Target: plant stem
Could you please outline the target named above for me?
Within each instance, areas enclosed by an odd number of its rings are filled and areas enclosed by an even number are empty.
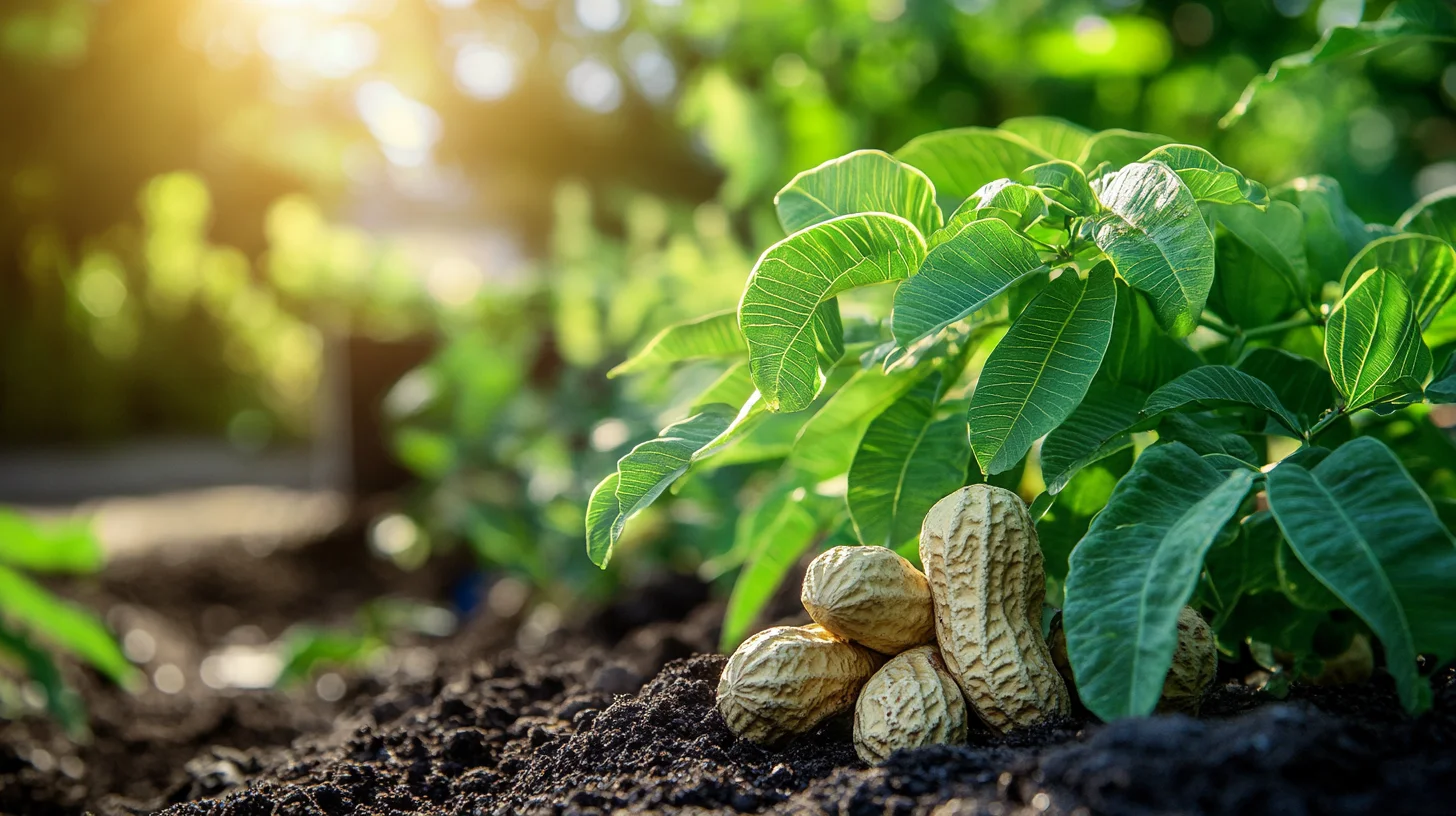
[[[1306,438],[1306,443],[1311,443],[1314,438],[1340,417],[1344,416],[1344,410],[1336,408],[1332,410],[1319,420],[1310,430]]]
[[[1199,317],[1199,324],[1231,339],[1241,333],[1237,327],[1228,325],[1212,314],[1206,311]]]
[[[1243,331],[1244,336],[1251,339],[1280,333],[1284,331],[1309,325],[1315,322],[1309,313],[1302,313],[1286,320]]]

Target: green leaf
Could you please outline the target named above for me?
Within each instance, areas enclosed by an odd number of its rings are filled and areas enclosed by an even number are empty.
[[[59,669],[50,655],[19,632],[8,629],[0,618],[0,657],[7,656],[22,664],[27,676],[44,691],[48,711],[63,727],[71,738],[79,743],[87,736],[85,708],[79,696],[66,685]]]
[[[965,226],[974,221],[989,218],[999,219],[1015,230],[1021,231],[1048,215],[1048,202],[1040,189],[1017,183],[1006,178],[988,183],[965,200],[952,216],[944,228],[930,237],[929,245],[932,249],[959,234]]]
[[[1456,290],[1456,252],[1444,239],[1418,234],[1401,234],[1378,239],[1365,246],[1351,261],[1342,278],[1342,285],[1346,285],[1372,269],[1380,268],[1399,276],[1414,299],[1413,309],[1422,329],[1429,326],[1438,312]]]
[[[615,492],[620,511],[610,530],[610,542],[605,550],[600,550],[600,543],[590,549],[601,553],[603,565],[610,557],[610,550],[621,536],[627,521],[650,504],[687,470],[695,453],[721,435],[738,415],[731,406],[711,406],[703,412],[667,427],[655,438],[637,446],[618,461],[618,479]]]
[[[1346,204],[1341,187],[1335,180],[1324,176],[1294,178],[1270,193],[1272,198],[1294,204],[1304,217],[1303,236],[1306,257],[1311,274],[1311,284],[1317,288],[1322,283],[1339,281],[1348,262],[1370,239],[1366,225]]]
[[[1271,389],[1280,403],[1299,419],[1305,427],[1311,426],[1327,411],[1334,407],[1334,389],[1329,374],[1312,359],[1281,349],[1263,347],[1250,350],[1237,364],[1238,369],[1259,379]]]
[[[620,505],[616,496],[619,476],[615,471],[600,482],[593,491],[589,499],[586,517],[586,534],[588,555],[594,564],[601,568],[605,569],[610,560],[617,536],[612,532],[620,512]]]
[[[708,406],[714,404],[741,405],[756,391],[751,378],[747,361],[743,360],[732,365],[726,370],[706,389],[693,400],[689,413],[699,413]]]
[[[1361,437],[1345,444],[1310,470],[1285,462],[1268,475],[1268,499],[1273,513],[1302,564],[1375,632],[1381,641],[1402,702],[1408,710],[1418,711],[1430,706],[1430,688],[1415,670],[1417,653],[1434,652],[1442,661],[1456,655],[1456,599],[1450,588],[1456,585],[1456,543],[1437,517],[1431,503],[1388,448],[1372,437]]]
[[[1117,284],[1117,303],[1113,331],[1099,376],[1111,382],[1130,386],[1149,392],[1177,376],[1201,364],[1200,358],[1182,341],[1171,339],[1161,332],[1145,296],[1135,291],[1119,280]]]
[[[1419,200],[1398,219],[1395,226],[1399,230],[1433,236],[1449,243],[1456,242],[1456,187],[1447,187],[1426,196]]]
[[[829,161],[795,176],[776,196],[774,201],[780,222],[787,233],[793,233],[822,222],[846,215],[864,213],[887,213],[900,216],[915,225],[923,235],[929,235],[941,227],[943,216],[935,200],[935,189],[924,173],[879,150],[859,150]]]
[[[1043,478],[1049,494],[1058,494],[1082,468],[1132,445],[1130,432],[1142,419],[1140,412],[1146,400],[1147,393],[1135,388],[1103,381],[1099,380],[1092,383],[1083,400],[1066,420],[1049,433],[1042,445],[1040,457]]]
[[[1259,379],[1230,366],[1218,365],[1205,365],[1187,372],[1153,392],[1149,397],[1143,409],[1145,416],[1192,407],[1203,408],[1233,404],[1251,406],[1267,412],[1281,423],[1296,437],[1304,436],[1304,428],[1297,418],[1281,403],[1269,386]]]
[[[1452,354],[1441,371],[1425,389],[1425,398],[1433,404],[1451,404],[1456,403],[1456,354]]]
[[[1378,268],[1367,272],[1358,279],[1332,311],[1326,327],[1325,356],[1334,383],[1344,397],[1349,411],[1405,395],[1421,387],[1431,367],[1431,354],[1422,341],[1418,324],[1413,314],[1410,294],[1396,274]]]
[[[0,566],[0,616],[80,658],[119,684],[131,685],[137,674],[105,627],[87,611],[57,599],[41,587],[7,567]]]
[[[847,505],[861,543],[895,547],[916,536],[925,515],[936,502],[965,483],[970,454],[963,402],[953,404],[954,410],[941,409],[942,375],[938,373],[926,378],[869,424],[849,471]]]
[[[1218,212],[1218,223],[1224,227],[1229,236],[1283,281],[1288,292],[1297,298],[1298,304],[1308,303],[1309,294],[1315,287],[1311,278],[1303,241],[1303,215],[1294,205],[1284,201],[1275,201],[1262,211],[1251,208],[1229,208]],[[1252,271],[1258,275],[1264,270],[1256,268]],[[1229,260],[1236,261],[1236,255]]]
[[[925,239],[909,221],[894,215],[866,214],[839,217],[794,233],[768,249],[760,258],[749,277],[739,308],[740,327],[748,345],[751,376],[770,411],[796,411],[808,406],[823,384],[813,323],[824,302],[852,288],[903,279],[919,267],[925,255]]]
[[[1083,169],[1070,162],[1057,160],[1032,166],[1022,173],[1020,177],[1023,181],[1046,190],[1051,197],[1077,215],[1089,216],[1097,212],[1099,205]]]
[[[1197,418],[1183,414],[1173,413],[1159,418],[1157,429],[1160,443],[1181,442],[1206,459],[1223,469],[1212,457],[1226,456],[1245,464],[1258,465],[1262,460],[1247,439],[1235,432],[1219,426],[1224,424],[1219,418],[1207,416]],[[1243,467],[1223,460],[1225,464],[1235,467]]]
[[[970,406],[971,445],[982,472],[992,475],[1008,470],[1016,464],[1036,440],[1066,420],[1081,401],[1101,363],[1110,338],[1117,297],[1110,269],[1099,265],[1084,281],[1068,270],[1050,283],[1025,309],[990,356],[982,370]]]
[[[1320,66],[1369,54],[1379,49],[1427,41],[1456,42],[1456,14],[1449,5],[1438,0],[1397,0],[1378,20],[1330,28],[1310,50],[1285,56],[1275,61],[1266,74],[1255,77],[1245,89],[1237,103],[1220,121],[1220,127],[1227,128],[1239,121],[1256,99],[1272,88],[1290,83]]]
[[[1339,598],[1321,583],[1298,559],[1289,543],[1281,539],[1281,545],[1276,552],[1276,564],[1280,591],[1294,604],[1300,608],[1315,611],[1332,611],[1346,608]]]
[[[919,272],[899,287],[894,296],[892,331],[900,346],[908,348],[917,341],[935,335],[951,324],[965,319],[1032,274],[1046,270],[1029,241],[1016,233],[1003,221],[992,218],[966,223],[957,234],[932,249]]]
[[[923,373],[914,371],[888,374],[877,368],[856,371],[848,382],[827,401],[800,430],[788,460],[789,467],[822,481],[848,472],[860,441],[871,421],[912,388]]]
[[[1115,170],[1136,161],[1160,146],[1171,144],[1176,140],[1156,134],[1117,129],[1110,129],[1095,134],[1087,143],[1077,162],[1083,169],[1090,172],[1104,164]]]
[[[1180,144],[1158,147],[1141,158],[1141,162],[1160,161],[1172,168],[1181,178],[1196,200],[1226,204],[1249,203],[1261,208],[1268,203],[1268,190],[1259,182],[1248,179],[1235,169],[1223,163],[1203,148]]]
[[[0,508],[0,562],[26,571],[44,573],[92,573],[99,570],[104,559],[102,550],[87,521],[71,520],[42,525],[16,512]]]
[[[1104,720],[1149,714],[1157,704],[1177,641],[1177,616],[1194,591],[1208,550],[1220,530],[1242,503],[1253,481],[1254,473],[1240,469],[1225,476],[1187,447],[1176,443],[1148,448],[1120,483],[1071,556],[1064,613],[1068,652],[1084,705]]]
[[[1069,556],[1076,545],[1086,534],[1092,520],[1106,505],[1120,478],[1130,470],[1133,464],[1133,451],[1129,447],[1078,471],[1055,497],[1045,493],[1036,501],[1049,504],[1040,519],[1035,516],[1036,502],[1032,513],[1035,523],[1048,577],[1056,583],[1048,598],[1056,607],[1064,606],[1062,591],[1069,568]]]
[[[737,327],[737,316],[735,310],[725,310],[692,320],[681,322],[665,328],[650,340],[642,350],[608,372],[608,378],[666,366],[679,362],[701,359],[736,356],[745,353],[747,346]]]
[[[964,199],[988,183],[1003,178],[1016,178],[1028,166],[1054,158],[1019,136],[1004,131],[977,127],[968,127],[930,133],[915,138],[895,153],[897,158],[924,171],[940,194],[957,199]]]
[[[756,618],[771,599],[789,571],[814,542],[818,527],[816,518],[799,502],[787,497],[784,501],[775,503],[756,541],[756,549],[748,558],[734,585],[725,613],[719,646],[725,652],[730,651],[746,638]]]
[[[1067,161],[1075,161],[1080,158],[1088,142],[1093,136],[1092,131],[1060,118],[1040,116],[1029,116],[1006,120],[1000,126],[1000,130],[1016,134],[1038,149],[1055,158]]]
[[[1205,560],[1205,567],[1210,585],[1213,591],[1210,599],[1218,615],[1212,623],[1214,630],[1221,629],[1241,598],[1256,592],[1279,588],[1279,578],[1276,566],[1277,550],[1282,540],[1282,535],[1270,512],[1266,510],[1249,515],[1240,522],[1238,534],[1229,542],[1210,550]]]
[[[1399,230],[1433,236],[1449,243],[1456,242],[1456,186],[1441,189],[1422,198],[1404,212],[1396,222],[1395,228]]]
[[[1160,326],[1177,338],[1193,332],[1214,278],[1214,239],[1187,187],[1171,169],[1161,163],[1135,163],[1094,183],[1094,188],[1106,210],[1090,221],[1093,242],[1106,253],[1123,279],[1149,295]]]

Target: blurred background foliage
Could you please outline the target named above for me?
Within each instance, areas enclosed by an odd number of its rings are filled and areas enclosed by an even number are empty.
[[[721,372],[699,365],[662,382],[606,380],[604,373],[669,321],[733,306],[756,251],[781,235],[771,215],[771,194],[797,171],[861,146],[894,149],[919,132],[1048,113],[1094,128],[1144,129],[1199,144],[1269,185],[1311,172],[1337,176],[1355,210],[1368,221],[1388,223],[1418,196],[1456,182],[1456,69],[1438,46],[1405,47],[1274,90],[1231,130],[1216,127],[1248,81],[1279,56],[1308,47],[1324,29],[1377,15],[1386,4],[1356,0],[801,0],[103,0],[9,0],[0,18],[0,446],[72,445],[168,434],[225,435],[243,449],[305,443],[320,434],[318,400],[332,340],[436,338],[439,353],[389,394],[393,450],[423,482],[401,513],[382,516],[370,537],[377,551],[408,564],[455,542],[564,594],[614,585],[580,556],[582,520],[590,484],[624,451],[676,416],[647,410],[700,389]],[[688,483],[655,523],[636,524],[637,546],[660,554],[617,563],[691,566],[726,547],[733,491],[710,480],[753,484],[753,468],[728,468]]]

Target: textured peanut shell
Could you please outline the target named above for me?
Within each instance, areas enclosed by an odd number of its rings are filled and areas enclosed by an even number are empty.
[[[964,743],[968,734],[968,714],[962,692],[947,671],[937,650],[932,646],[921,646],[904,652],[888,661],[867,683],[861,693],[855,709],[854,742],[857,754],[867,763],[881,762],[897,749],[935,745]]]
[[[816,624],[804,627],[775,627],[760,632],[742,643],[730,658],[717,688],[717,706],[731,730],[740,737],[762,745],[772,745],[809,731],[827,719],[851,710],[862,687],[883,662],[883,657],[862,646],[840,639]]]
[[[1180,712],[1195,716],[1207,691],[1215,680],[1217,669],[1216,647],[1211,629],[1200,613],[1190,607],[1180,609],[1178,620],[1178,641],[1156,710],[1161,713]]]
[[[930,584],[938,639],[945,664],[961,688],[970,707],[989,728],[1002,733],[1070,713],[1070,697],[1041,633],[1041,615],[1045,589],[1044,565],[1035,530],[1024,503],[1012,492],[987,485],[971,485],[946,496],[931,509],[922,525],[920,552]]]
[[[809,566],[802,586],[801,601],[812,619],[837,636],[854,641],[884,654],[893,655],[934,640],[935,632],[929,585],[925,576],[908,561],[889,548],[875,546],[838,546],[821,553]]]

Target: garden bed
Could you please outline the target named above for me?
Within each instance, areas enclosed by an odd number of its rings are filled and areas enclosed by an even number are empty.
[[[1004,740],[973,732],[969,745],[901,753],[877,768],[856,759],[845,722],[834,722],[780,751],[766,751],[733,737],[714,709],[714,690],[725,659],[711,654],[722,610],[699,583],[682,580],[658,582],[523,649],[515,618],[498,618],[486,608],[451,638],[432,642],[436,668],[426,677],[352,680],[345,698],[328,703],[312,693],[215,690],[194,682],[181,693],[128,695],[83,678],[95,734],[92,744],[72,749],[51,727],[34,722],[0,727],[0,813],[131,815],[159,810],[171,816],[246,816],[266,814],[611,812],[620,809],[701,812],[910,813],[974,813],[1438,813],[1456,797],[1456,670],[1439,676],[1435,710],[1417,720],[1404,716],[1388,683],[1344,689],[1296,688],[1286,702],[1274,702],[1229,677],[1207,701],[1202,719],[1171,716],[1101,725],[1086,719],[1065,721]],[[408,576],[361,567],[351,581],[322,579],[322,571],[343,564],[348,533],[251,561],[224,550],[184,564],[118,563],[96,591],[101,602],[125,590],[130,608],[171,614],[224,597],[271,630],[284,624],[281,614],[336,618],[366,590],[443,591],[453,578],[446,568]],[[179,638],[194,650],[206,647],[207,633],[180,614]]]

